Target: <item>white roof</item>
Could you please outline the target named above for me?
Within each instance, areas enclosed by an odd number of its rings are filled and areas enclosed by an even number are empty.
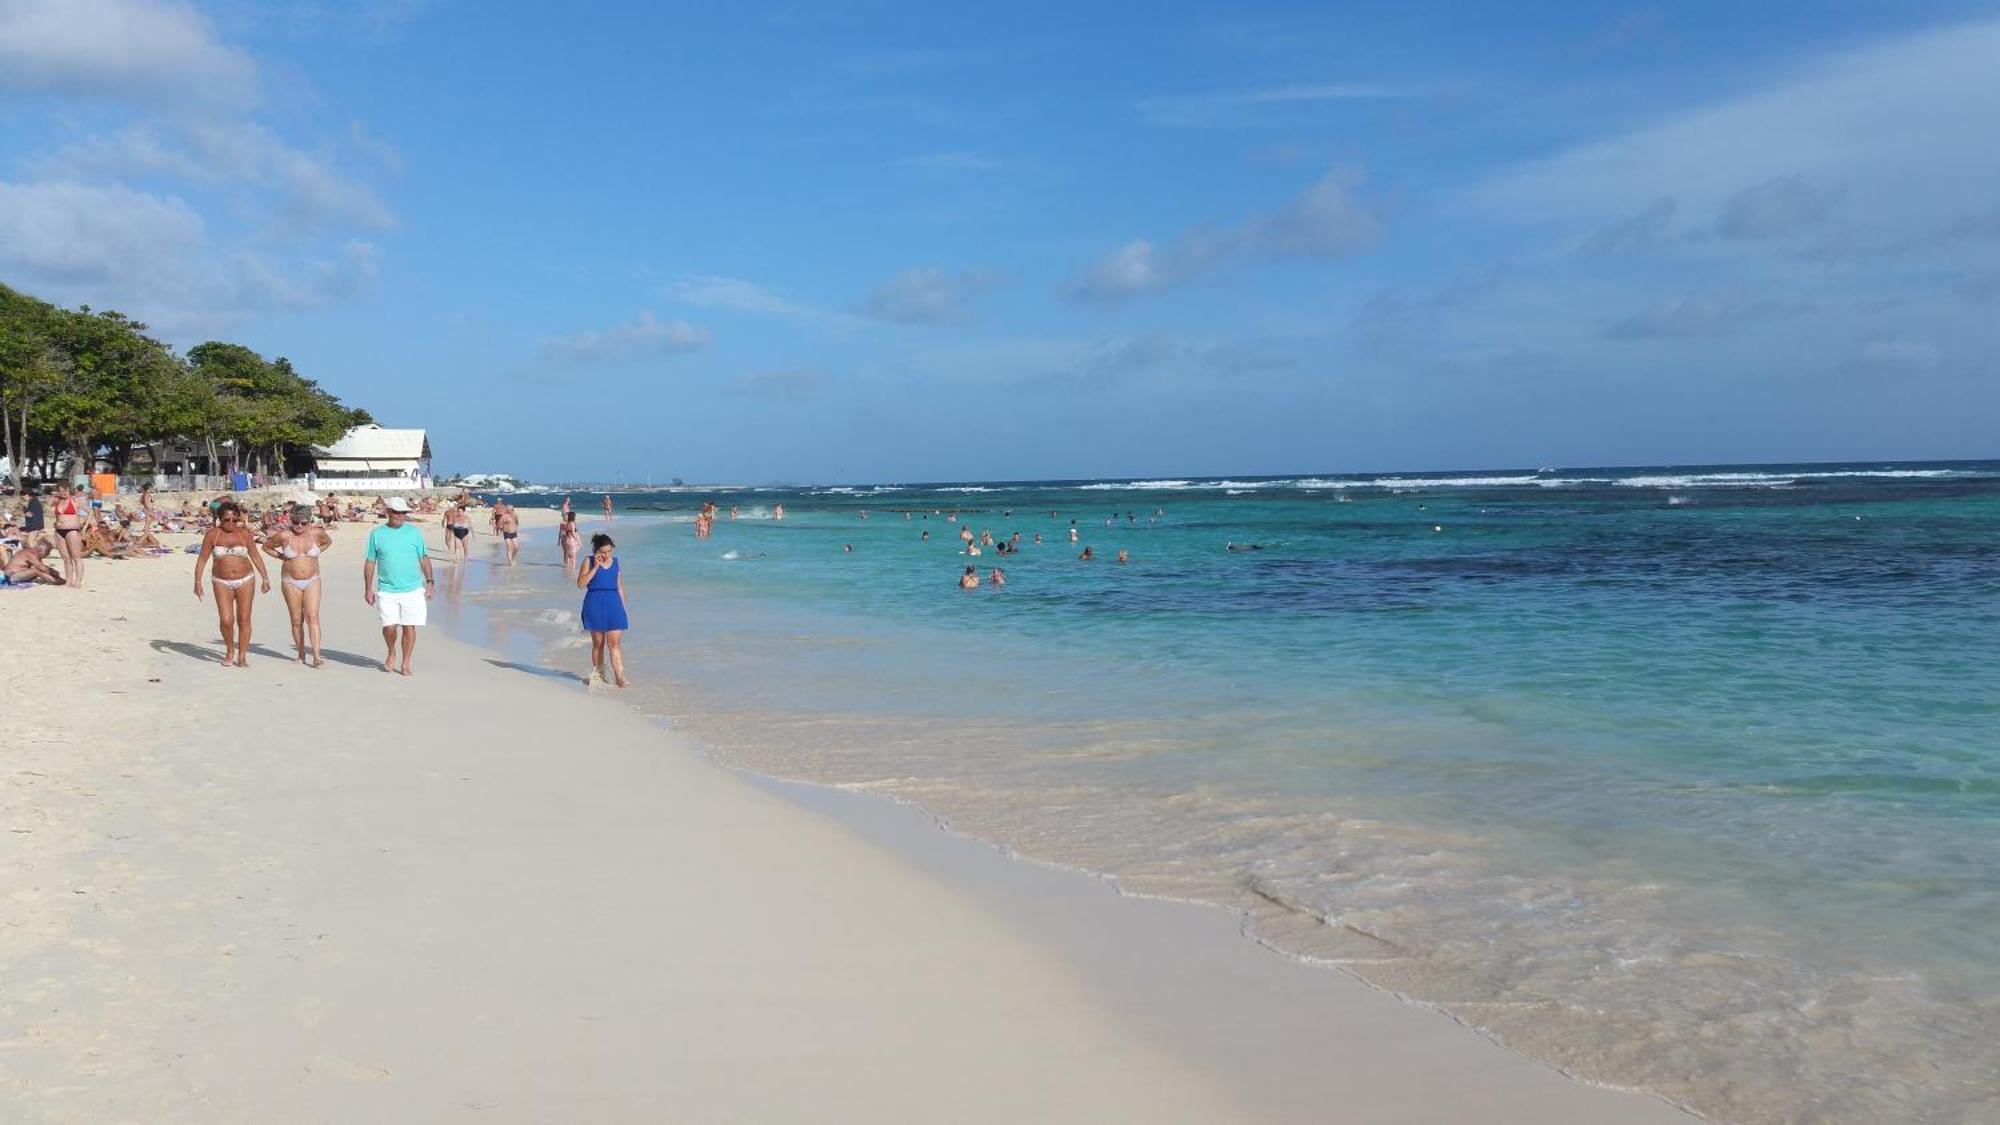
[[[316,454],[320,460],[415,460],[429,455],[426,431],[422,429],[386,429],[378,425],[370,424],[353,428],[330,446],[318,448]]]

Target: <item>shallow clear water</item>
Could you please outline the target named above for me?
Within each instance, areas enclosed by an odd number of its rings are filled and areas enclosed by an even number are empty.
[[[769,773],[881,790],[1034,857],[1116,876],[1129,889],[1241,907],[1271,945],[1328,960],[1591,1079],[1646,1088],[1724,1119],[1751,1121],[2000,1120],[2000,462],[1609,470],[1253,480],[660,491],[623,494],[616,532],[632,599],[635,701],[680,722],[727,760]],[[550,623],[548,659],[582,664],[566,595],[523,574],[488,595],[496,619]],[[1019,555],[960,555],[958,527],[1023,537]],[[1005,588],[956,589],[966,564],[1006,569]],[[722,504],[713,539],[696,541],[688,521],[703,497]],[[1070,521],[1101,560],[1078,561]]]

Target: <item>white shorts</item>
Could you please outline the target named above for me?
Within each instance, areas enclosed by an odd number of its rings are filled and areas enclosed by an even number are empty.
[[[396,593],[378,591],[376,595],[376,606],[381,623],[384,627],[393,626],[422,626],[426,624],[427,612],[427,601],[424,591],[420,590]]]

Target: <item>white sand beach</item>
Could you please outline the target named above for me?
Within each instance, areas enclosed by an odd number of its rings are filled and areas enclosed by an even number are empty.
[[[90,589],[0,593],[0,659],[7,763],[0,792],[0,1090],[8,1120],[43,1122],[1014,1121],[1677,1122],[1689,1117],[1648,1097],[1590,1087],[1500,1048],[1439,1014],[1256,946],[1220,911],[1119,897],[1107,884],[1019,863],[938,830],[918,813],[864,797],[798,791],[734,774],[614,699],[425,629],[410,679],[380,673],[380,634],[359,590],[361,527],[342,525],[326,565],[326,668],[292,664],[282,599],[261,596],[250,668],[220,666],[213,607],[190,596],[191,556],[90,564]]]

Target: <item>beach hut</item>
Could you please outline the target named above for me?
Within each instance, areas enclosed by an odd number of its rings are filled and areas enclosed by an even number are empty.
[[[315,449],[315,469],[308,486],[323,491],[347,490],[392,492],[430,487],[432,472],[432,456],[425,429],[388,429],[371,423],[351,429],[333,444]]]

